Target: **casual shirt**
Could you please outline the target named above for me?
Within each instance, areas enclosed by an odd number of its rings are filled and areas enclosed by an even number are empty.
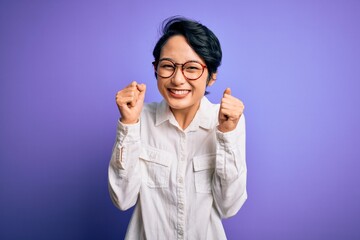
[[[192,122],[185,130],[181,129],[166,102],[145,104],[143,108],[139,122],[132,125],[126,125],[118,122],[116,139],[109,167],[109,187],[110,195],[115,205],[123,211],[136,205],[129,225],[127,230],[126,239],[148,239],[152,240],[187,239],[221,240],[226,238],[221,219],[235,215],[247,199],[246,184],[247,169],[245,159],[245,119],[243,114],[235,130],[225,133],[220,132],[217,128],[218,120],[219,104],[211,104],[207,98],[203,97],[199,108]]]

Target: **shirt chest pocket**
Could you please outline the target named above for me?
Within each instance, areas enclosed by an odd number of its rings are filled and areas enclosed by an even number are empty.
[[[147,184],[150,188],[168,188],[169,184],[170,169],[171,157],[168,152],[163,151],[158,149],[147,147],[143,147],[140,154],[140,159],[144,161],[144,171],[145,180]]]
[[[211,189],[213,176],[215,167],[216,156],[215,152],[214,154],[209,154],[197,156],[193,158],[193,164],[195,179],[195,184],[196,192],[199,193],[211,193]]]

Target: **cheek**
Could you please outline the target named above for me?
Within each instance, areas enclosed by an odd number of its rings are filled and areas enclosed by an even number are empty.
[[[206,79],[200,79],[202,80],[193,84],[192,85],[193,89],[195,89],[198,94],[203,93],[205,93],[206,87]]]
[[[163,94],[164,93],[166,92],[166,89],[164,81],[160,80],[157,80],[157,85],[159,92]]]

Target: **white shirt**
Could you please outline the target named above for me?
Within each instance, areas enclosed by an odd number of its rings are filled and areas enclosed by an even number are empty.
[[[210,103],[207,98],[203,97],[199,109],[190,125],[184,131],[180,128],[166,102],[145,104],[139,122],[133,125],[125,125],[118,121],[116,140],[109,166],[109,191],[114,204],[121,210],[129,209],[136,204],[126,235],[126,239],[148,239],[152,240],[187,239],[221,240],[226,238],[221,219],[235,215],[241,207],[247,198],[246,185],[247,172],[245,158],[245,118],[242,114],[236,129],[230,132],[224,133],[217,130],[219,105]]]

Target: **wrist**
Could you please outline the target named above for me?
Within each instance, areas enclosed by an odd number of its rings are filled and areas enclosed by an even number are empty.
[[[124,124],[131,125],[131,124],[135,124],[139,122],[139,119],[134,120],[132,119],[128,119],[120,118],[120,122]]]
[[[224,127],[220,125],[216,128],[221,132],[224,133],[229,132],[235,129],[235,128]]]

